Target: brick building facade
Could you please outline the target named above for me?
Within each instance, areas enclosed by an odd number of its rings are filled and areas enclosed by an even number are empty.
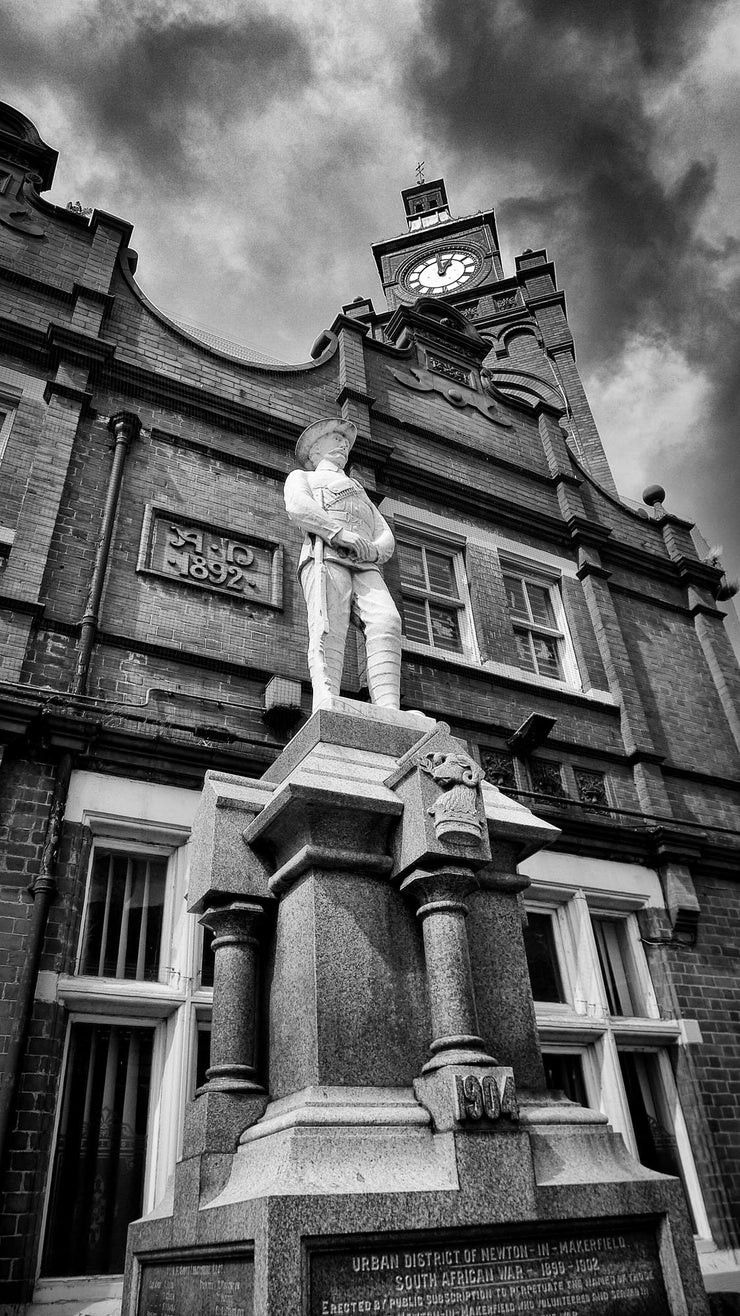
[[[493,213],[453,220],[440,180],[405,191],[406,232],[374,248],[388,309],[348,303],[300,366],[281,365],[177,325],[154,308],[135,284],[130,224],[97,210],[90,216],[44,202],[57,158],[25,117],[5,105],[0,108],[0,985],[3,1054],[0,1312],[115,1312],[127,1223],[162,1197],[177,1156],[182,1109],[207,1065],[211,958],[200,927],[185,912],[188,834],[207,767],[259,777],[310,711],[304,604],[295,574],[301,536],[286,520],[282,490],[298,433],[315,419],[341,414],[358,425],[353,470],[394,527],[399,550],[385,573],[404,618],[402,704],[449,722],[490,778],[563,829],[557,846],[527,862],[527,941],[537,1017],[550,1084],[603,1111],[645,1164],[682,1176],[709,1289],[738,1287],[740,931],[737,867],[740,850],[740,675],[723,627],[719,570],[699,559],[687,523],[666,511],[657,488],[641,509],[620,500],[579,378],[563,295],[545,251],[523,252],[511,277],[503,274]],[[354,633],[345,663],[344,693],[365,699],[363,640]],[[510,1064],[505,1020],[499,1037],[486,1040]]]

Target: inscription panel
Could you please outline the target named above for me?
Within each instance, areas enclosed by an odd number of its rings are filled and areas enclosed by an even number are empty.
[[[141,1272],[137,1316],[253,1316],[254,1265],[251,1257],[241,1256],[222,1259],[207,1259],[144,1263]]]
[[[183,516],[149,504],[145,513],[137,570],[226,595],[244,602],[278,608],[282,607],[283,550],[280,544],[257,537],[244,535]]]
[[[430,1243],[408,1242],[385,1248],[363,1244],[354,1250],[314,1251],[309,1256],[309,1316],[365,1316],[370,1313],[460,1316],[619,1316],[670,1316],[654,1232],[649,1228],[619,1225],[609,1228],[588,1225],[577,1233],[556,1226],[523,1233],[443,1236]]]

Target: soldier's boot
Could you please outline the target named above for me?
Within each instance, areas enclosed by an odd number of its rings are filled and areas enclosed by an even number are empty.
[[[367,653],[367,681],[371,700],[374,705],[398,710],[400,705],[400,646],[384,648],[378,652]]]

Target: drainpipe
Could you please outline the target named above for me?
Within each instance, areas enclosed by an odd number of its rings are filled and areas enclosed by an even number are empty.
[[[29,889],[33,904],[24,960],[18,985],[18,994],[4,1070],[0,1084],[0,1168],[4,1163],[28,1032],[49,909],[56,893],[55,873],[70,778],[74,764],[73,754],[66,751],[58,762],[39,870]],[[86,691],[93,645],[98,626],[100,604],[106,573],[125,460],[130,442],[138,436],[142,425],[134,413],[120,412],[110,418],[108,427],[115,436],[115,446],[99,541],[85,610],[82,620],[77,660],[70,693],[78,695]]]
[[[82,620],[77,661],[72,690],[74,694],[85,694],[93,646],[98,627],[100,603],[107,569],[109,553],[120,492],[124,465],[130,441],[138,437],[141,427],[139,419],[134,413],[120,412],[110,418],[108,425],[115,437],[115,447],[99,542],[86,607]]]

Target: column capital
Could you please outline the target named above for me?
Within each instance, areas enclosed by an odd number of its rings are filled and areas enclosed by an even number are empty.
[[[462,865],[448,866],[437,868],[419,866],[412,869],[403,879],[400,885],[401,891],[412,896],[417,902],[416,917],[425,918],[432,912],[458,911],[467,915],[467,907],[464,902],[465,898],[477,885],[477,875],[473,869]]]

